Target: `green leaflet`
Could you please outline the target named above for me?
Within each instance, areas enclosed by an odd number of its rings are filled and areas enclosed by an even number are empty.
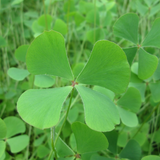
[[[51,77],[47,75],[35,75],[34,85],[38,87],[45,88],[53,86],[55,82],[55,81],[56,80]]]
[[[66,53],[64,40],[63,36],[59,33],[55,31],[50,31],[48,32],[46,31],[43,33],[34,40],[31,44],[28,50],[26,58],[27,67],[29,71],[31,74],[40,75],[46,74],[53,75],[69,79],[69,80],[73,80],[74,79],[73,76],[67,57]]]
[[[114,103],[106,96],[89,88],[84,87],[79,85],[77,85],[75,86],[81,97],[83,102],[85,113],[85,120],[87,125],[94,130],[104,132],[113,130],[115,128],[115,124],[119,124],[120,122],[118,111]]]
[[[134,140],[130,140],[125,147],[121,152],[119,156],[121,157],[119,158],[125,158],[133,160],[140,160],[141,156],[141,149],[138,143],[139,142],[137,142]]]
[[[15,54],[16,59],[23,62],[26,62],[26,56],[29,45],[22,45],[16,49]]]
[[[7,72],[7,73],[9,76],[10,77],[15,80],[20,81],[24,80],[30,73],[29,74],[28,70],[16,68],[12,67],[13,68],[9,68]]]
[[[131,66],[137,52],[137,47],[134,47],[130,48],[124,48],[123,50],[125,53],[127,57],[127,59],[130,65]]]
[[[72,129],[75,136],[77,145],[77,149],[78,153],[81,153],[79,154],[90,152],[104,150],[108,148],[108,141],[104,134],[96,131],[94,131],[89,128],[85,124],[78,122],[76,122],[72,124]]]
[[[7,128],[7,133],[6,138],[9,138],[15,135],[20,133],[24,133],[26,129],[25,127],[25,123],[20,119],[16,117],[12,116],[8,117],[7,116],[4,120],[5,123]]]
[[[31,89],[23,93],[19,99],[17,103],[17,109],[19,113],[23,120],[32,125],[40,129],[49,128],[56,125],[58,123],[62,106],[65,100],[72,89],[71,85],[66,87],[57,88],[47,89]]]
[[[152,76],[154,73],[157,67],[158,63],[158,58],[155,56],[148,53],[144,50],[140,48],[139,51],[139,58],[138,62],[139,60],[138,69],[138,74],[139,78],[143,79],[143,80],[148,78]]]
[[[160,22],[160,18],[157,18],[153,24],[153,25],[150,31],[145,38],[142,44],[142,46],[147,47],[155,47],[160,48],[160,42],[159,44],[160,38],[160,34],[159,30]]]
[[[3,154],[5,150],[6,146],[6,142],[0,140],[0,159]]]
[[[126,58],[125,54],[121,48],[117,45],[115,43],[104,40],[100,40],[102,41],[99,41],[95,44],[88,62],[82,71],[77,78],[77,82],[85,84],[97,85],[100,86],[105,87],[111,90],[116,93],[120,93],[125,92],[126,89],[128,85],[130,77],[130,68]]]
[[[58,32],[59,32],[64,35],[66,35],[67,31],[67,25],[64,21],[60,19],[56,19],[53,29]]]
[[[7,142],[9,145],[12,153],[16,153],[22,151],[26,146],[27,148],[27,146],[29,142],[29,136],[27,135],[21,135],[19,136],[18,136],[11,138],[8,139]]]
[[[123,38],[132,42],[137,45],[138,41],[138,28],[139,16],[138,18],[137,14],[132,13],[128,13],[124,15],[119,18],[114,25],[113,29],[114,33],[117,37]]]
[[[120,107],[117,107],[120,115],[120,117],[122,121],[122,123],[129,127],[136,127],[138,124],[138,119],[135,113],[128,111]]]
[[[137,113],[139,110],[141,106],[141,96],[139,91],[137,91],[139,90],[133,87],[130,87],[124,95],[117,101],[117,105],[122,107],[123,108],[132,112]]]

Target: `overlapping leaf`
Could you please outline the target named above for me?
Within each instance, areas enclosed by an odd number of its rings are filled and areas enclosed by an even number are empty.
[[[78,153],[81,153],[79,154],[90,152],[104,150],[108,148],[108,141],[104,134],[96,131],[94,131],[89,128],[84,124],[79,122],[76,122],[72,124],[72,129],[75,136],[77,145],[77,149]]]
[[[100,93],[88,88],[78,85],[77,84],[76,88],[80,95],[82,99],[85,111],[85,120],[88,126],[94,130],[95,130],[103,132],[110,131],[114,129],[115,124],[119,124],[120,120],[119,119],[119,115],[116,107],[112,101],[106,96]]]
[[[72,88],[71,86],[67,86],[67,87],[56,88],[48,89],[33,89],[29,90],[22,94],[17,103],[17,109],[23,120],[32,125],[38,128],[44,129],[45,128],[49,128],[57,124],[59,119],[62,106],[65,100],[70,92]]]
[[[131,13],[127,13],[129,14],[126,14],[122,16],[118,19],[114,25],[114,34],[118,37],[123,38],[132,42],[137,45],[138,41],[138,28],[139,16],[138,18],[137,14]]]
[[[116,93],[120,93],[125,92],[126,88],[127,88],[130,77],[130,68],[125,55],[122,49],[117,45],[115,43],[104,40],[100,41],[99,41],[95,44],[90,57],[86,65],[82,71],[77,78],[76,82],[86,84],[96,85],[108,88],[109,89]]]
[[[27,67],[29,72],[36,75],[41,75],[46,74],[53,75],[69,79],[69,80],[73,80],[73,75],[68,61],[66,52],[65,47],[64,39],[62,35],[60,33],[53,31],[48,32],[46,31],[35,39],[31,44],[28,50],[26,58]]]

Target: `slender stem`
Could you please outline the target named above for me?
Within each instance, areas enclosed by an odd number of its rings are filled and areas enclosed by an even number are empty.
[[[95,30],[96,26],[96,14],[97,16],[96,11],[97,13],[96,8],[96,0],[94,0],[94,42],[95,44],[96,36]]]
[[[152,136],[149,149],[149,153],[147,154],[151,154],[152,146],[152,142],[153,144],[155,134],[158,121],[159,113],[160,108],[158,108],[157,111],[157,115],[155,121],[155,127],[153,127],[153,130],[154,132]],[[154,119],[153,120],[154,122]]]
[[[29,145],[28,143],[26,154],[26,160],[28,160],[29,150]],[[28,136],[30,137],[31,136],[31,132],[32,126],[29,125],[29,131]]]
[[[137,131],[132,138],[134,138],[140,131],[144,125],[149,119],[157,108],[158,108],[160,104],[158,104],[153,110],[151,113],[142,124],[138,130]]]
[[[57,141],[59,137],[62,130],[62,128],[63,128],[68,116],[69,111],[71,104],[74,90],[74,86],[71,92],[70,100],[67,110],[64,121],[59,131],[55,140],[55,147],[57,142]]]
[[[55,137],[54,139],[55,135],[55,127],[54,127],[52,128],[51,129],[51,143],[53,152],[52,153],[54,152],[55,153],[55,157],[57,160],[57,154],[56,149],[54,143],[54,141]],[[50,157],[52,155],[51,153]]]
[[[48,30],[48,29],[47,16],[45,6],[45,2],[44,1],[46,0],[43,0],[43,5],[44,9],[45,19],[46,30]]]

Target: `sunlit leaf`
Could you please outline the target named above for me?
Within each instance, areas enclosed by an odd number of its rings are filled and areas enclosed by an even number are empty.
[[[19,113],[23,120],[32,125],[40,129],[49,128],[57,124],[59,119],[62,106],[65,100],[70,92],[72,88],[71,86],[67,86],[67,87],[56,88],[48,89],[32,89],[27,91],[22,94],[17,103],[17,109]]]
[[[47,75],[36,75],[35,77],[34,84],[35,86],[45,88],[53,86],[53,85],[55,82],[55,80],[51,77]]]
[[[22,61],[22,62],[26,62],[26,56],[29,45],[22,45],[16,49],[15,54],[16,59]]]
[[[126,58],[125,54],[121,48],[117,45],[115,43],[104,40],[100,41],[98,41],[95,45],[93,49],[90,57],[86,65],[78,77],[76,81],[80,83],[95,85],[105,87],[116,93],[121,93],[125,91],[128,85],[130,77],[130,68]]]
[[[9,71],[8,69],[7,73],[9,76],[10,77],[15,80],[20,81],[24,80],[30,73],[29,74],[28,70],[16,68],[11,67],[13,68],[9,68]]]
[[[128,111],[120,107],[117,107],[120,115],[120,117],[122,121],[122,123],[129,127],[136,127],[138,124],[138,119],[135,113]]]
[[[79,85],[76,85],[76,88],[80,95],[82,99],[84,107],[85,113],[85,120],[87,125],[94,130],[103,132],[110,131],[114,129],[116,124],[119,124],[120,121],[118,111],[115,105],[111,100],[111,99],[104,95],[89,88],[84,87]]]
[[[41,75],[46,74],[58,76],[69,79],[69,80],[73,80],[73,75],[68,61],[66,52],[65,47],[64,39],[60,33],[53,31],[49,31],[51,32],[45,32],[36,38],[31,44],[28,50],[26,58],[27,67],[30,73],[37,75]]]
[[[29,143],[29,136],[27,135],[19,135],[21,136],[17,136],[12,138],[7,139],[7,142],[9,145],[12,153],[16,153],[21,151],[25,148],[26,148]]]
[[[0,140],[0,159],[1,157],[4,153],[6,146],[6,142]]]
[[[7,134],[6,138],[8,138],[20,133],[24,133],[26,129],[25,127],[25,123],[20,119],[16,117],[12,116],[8,116],[10,117],[6,117],[4,120],[5,123],[7,128]]]

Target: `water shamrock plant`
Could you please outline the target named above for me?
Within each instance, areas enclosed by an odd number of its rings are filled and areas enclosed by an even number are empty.
[[[65,49],[65,45],[63,36],[59,33],[54,31],[45,32],[36,38],[31,44],[29,48],[26,56],[26,60],[27,68],[29,72],[35,75],[52,75],[62,77],[72,81],[72,85],[58,88],[46,89],[31,89],[22,94],[17,103],[17,109],[22,119],[31,125],[41,129],[49,128],[55,126],[59,120],[62,107],[63,104],[70,92],[71,92],[70,101],[71,104],[74,88],[76,88],[82,99],[85,111],[85,120],[87,125],[92,129],[98,131],[108,131],[113,130],[115,125],[120,123],[119,116],[118,112],[115,105],[108,97],[101,94],[80,84],[96,85],[108,88],[109,89],[118,94],[125,92],[129,82],[130,76],[130,68],[126,58],[125,54],[121,48],[117,45],[112,42],[105,40],[99,41],[95,44],[89,59],[87,63],[79,75],[75,79],[69,64],[69,63]],[[66,112],[68,113],[70,104]]]

